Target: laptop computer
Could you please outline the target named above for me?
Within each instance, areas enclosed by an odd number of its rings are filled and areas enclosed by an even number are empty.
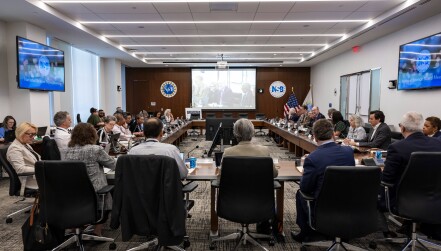
[[[5,142],[12,142],[14,141],[16,137],[15,134],[15,130],[9,130],[7,131],[6,131],[4,136]]]
[[[46,135],[47,127],[47,126],[43,127],[38,127],[37,134],[38,137],[42,137]]]

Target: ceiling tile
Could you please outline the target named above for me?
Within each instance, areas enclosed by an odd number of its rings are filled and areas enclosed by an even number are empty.
[[[191,12],[210,12],[209,3],[188,3],[189,7]]]
[[[81,4],[70,4],[54,3],[50,3],[52,4],[47,4],[61,12],[66,14],[69,15],[73,13],[91,13],[91,11],[87,8]]]
[[[346,17],[350,15],[352,13],[350,12],[293,12],[295,13],[290,13],[286,15],[285,20],[340,20],[347,19]]]
[[[164,21],[193,21],[193,17],[192,17],[191,13],[166,13],[161,15]]]
[[[253,13],[256,12],[259,6],[259,3],[257,2],[240,2],[238,6],[238,8],[237,12],[249,12]]]
[[[223,30],[239,30],[243,31],[247,33],[251,26],[252,25],[248,23],[244,24],[239,24],[236,23],[232,24],[196,24],[196,26],[198,30],[202,29]]]
[[[98,14],[98,15],[102,20],[107,21],[163,21],[160,15],[158,14]],[[144,24],[138,24],[141,25],[146,25]]]
[[[354,12],[347,16],[346,19],[373,19],[379,16],[381,13],[380,11],[374,12],[376,11],[356,11],[358,12]]]
[[[100,14],[123,13],[129,14],[131,13],[135,14],[136,13],[157,13],[157,11],[152,4],[148,3],[115,3],[109,4],[91,3],[87,3],[82,5],[86,7],[86,8],[95,13]]]
[[[248,12],[243,13],[229,12],[228,13],[222,12],[213,12],[209,13],[192,13],[195,22],[196,21],[234,21],[245,20],[245,21],[254,19],[254,13]]]
[[[163,13],[177,13],[190,12],[190,9],[188,4],[186,3],[155,3],[154,5],[158,12],[162,14]]]
[[[358,10],[358,9],[364,5],[366,1],[347,1],[343,2],[333,1],[328,2],[324,1],[320,1],[316,2],[297,2],[291,10],[291,12],[326,12],[330,11],[332,12],[337,11],[337,12],[341,11],[345,12],[350,11],[350,12]],[[379,2],[380,1],[375,1],[375,3]],[[389,0],[384,0],[387,1]]]
[[[260,2],[257,12],[276,12],[285,13],[289,12],[294,5],[294,3],[288,2],[278,2],[277,4],[270,2]]]
[[[406,1],[404,0],[385,0],[383,1],[369,1],[362,6],[361,8],[357,9],[357,11],[377,11],[384,12],[387,10],[391,9],[404,2]],[[435,0],[438,1],[440,0]]]
[[[274,30],[278,28],[280,24],[278,23],[259,23],[257,24],[253,24],[251,25],[251,29],[258,30]]]
[[[182,30],[189,30],[193,29],[196,30],[196,25],[191,23],[192,24],[168,24],[169,28],[174,31],[180,30],[184,29]]]

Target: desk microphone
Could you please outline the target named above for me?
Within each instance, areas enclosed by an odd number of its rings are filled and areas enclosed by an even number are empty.
[[[190,158],[190,153],[196,149],[199,148],[199,145],[196,146],[191,150],[188,152],[188,158]]]

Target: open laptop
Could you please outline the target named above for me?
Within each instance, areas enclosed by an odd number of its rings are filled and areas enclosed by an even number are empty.
[[[9,130],[7,131],[6,131],[4,136],[5,142],[12,142],[14,141],[16,137],[15,134],[15,130]]]
[[[46,135],[47,127],[47,126],[43,127],[38,127],[37,134],[37,136],[41,138],[42,137]]]

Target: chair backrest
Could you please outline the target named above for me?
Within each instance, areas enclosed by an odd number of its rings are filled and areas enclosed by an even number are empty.
[[[391,138],[392,142],[398,141],[403,139],[404,138],[401,132],[399,132],[391,131]]]
[[[9,177],[10,181],[9,186],[9,195],[12,196],[19,196],[20,194],[21,187],[21,183],[19,178],[15,170],[6,157],[8,148],[9,147],[1,146],[0,151],[0,162],[4,169],[7,173]]]
[[[377,197],[380,186],[380,178],[381,172],[379,167],[328,166],[325,172],[322,186],[315,203],[315,228],[320,232],[329,236],[350,239],[364,236],[377,230]]]
[[[232,117],[232,113],[223,113],[223,117],[226,118],[231,118]]]
[[[441,165],[441,152],[412,152],[409,162],[397,186],[397,211],[400,216],[406,217],[421,223],[441,224]]]
[[[180,178],[179,169],[175,159],[167,156],[155,155],[126,155],[118,157],[115,174],[115,188],[113,196],[112,219],[111,225],[115,225],[117,220],[121,219],[122,238],[124,242],[132,237],[130,233],[140,235],[158,235],[158,241],[161,246],[172,246],[181,243],[185,234],[185,225],[186,213],[183,200],[182,183]]]
[[[81,119],[79,112],[76,116],[77,122],[77,123],[81,123],[82,122]]]
[[[265,114],[263,113],[256,113],[256,119],[259,120],[264,120],[265,118]]]
[[[368,134],[372,128],[372,126],[368,123],[364,123],[366,124],[362,127],[365,129],[366,134]]]
[[[43,140],[43,151],[41,156],[42,160],[61,160],[61,157],[60,152],[55,140],[50,138],[51,137],[44,137]]]
[[[216,116],[216,114],[214,113],[206,113],[206,118],[215,118]]]
[[[81,161],[38,161],[35,165],[35,174],[39,188],[40,204],[40,211],[43,219],[46,219],[49,225],[62,229],[74,228],[95,223],[99,219],[97,213],[97,196],[86,169],[86,164]]]
[[[217,202],[217,212],[219,216],[230,221],[246,224],[250,224],[260,222],[271,219],[274,214],[274,193],[273,170],[273,160],[269,157],[239,157],[225,156],[222,161],[221,177],[219,187],[219,192]]]
[[[248,118],[248,113],[240,113],[238,114],[239,118]]]

